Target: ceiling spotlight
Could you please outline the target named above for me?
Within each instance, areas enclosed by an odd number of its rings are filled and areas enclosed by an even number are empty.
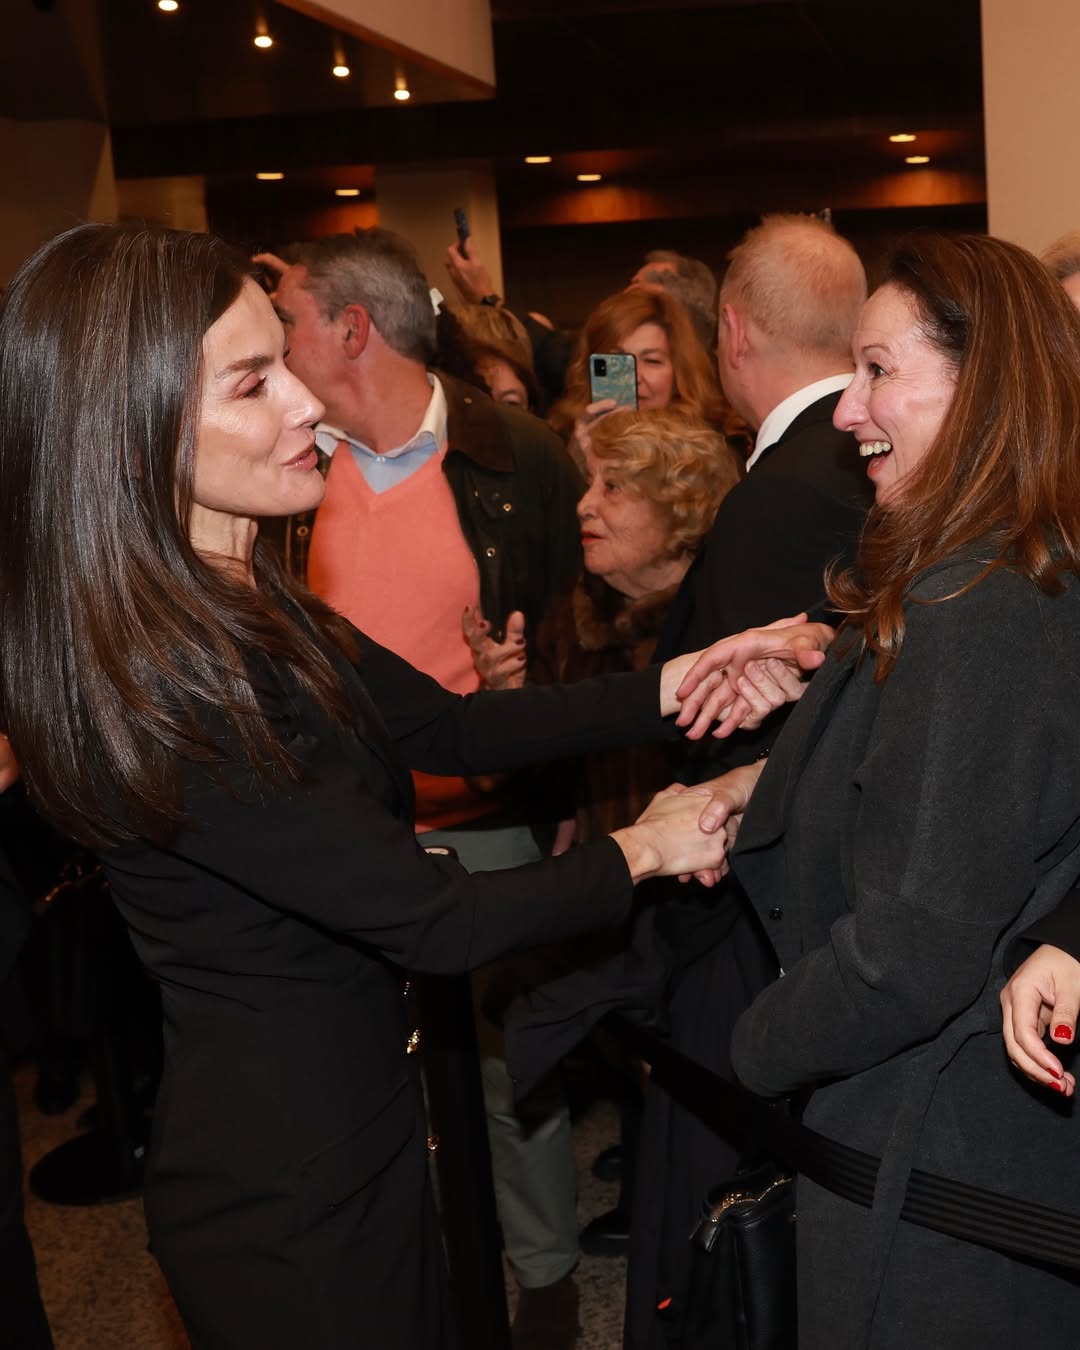
[[[411,96],[404,73],[399,70],[395,76],[394,98],[399,101],[408,101]]]
[[[889,136],[889,141],[893,143],[909,143],[916,141],[916,135],[912,133],[897,133]]]
[[[256,172],[256,178],[260,181],[278,181],[283,180],[285,176],[283,172]]]
[[[599,173],[579,173],[576,180],[583,183],[591,183],[601,181],[603,176]]]
[[[332,75],[342,79],[349,77],[351,73],[346,58],[343,41],[339,34],[334,34]]]
[[[360,188],[341,188],[335,189],[335,195],[339,197],[346,198],[356,197],[360,195]]]
[[[537,165],[548,164],[552,162],[552,156],[548,155],[534,155],[532,156],[526,156],[524,163],[532,165]]]
[[[269,34],[267,24],[263,15],[259,14],[256,18],[256,34],[253,40],[255,46],[261,49],[267,49],[273,46],[273,39]]]
[[[905,163],[912,165],[922,165],[930,162],[930,157],[926,155],[912,155],[905,157]]]
[[[157,0],[157,7],[162,11],[168,13],[176,12],[179,8],[178,0]]]

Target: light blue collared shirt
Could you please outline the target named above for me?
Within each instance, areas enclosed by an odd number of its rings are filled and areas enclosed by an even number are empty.
[[[373,491],[378,495],[404,481],[426,463],[446,445],[448,408],[445,393],[437,378],[429,373],[428,378],[432,388],[432,395],[419,428],[404,445],[380,454],[338,429],[321,422],[316,429],[316,442],[320,450],[331,457],[341,441],[347,442],[362,474]]]

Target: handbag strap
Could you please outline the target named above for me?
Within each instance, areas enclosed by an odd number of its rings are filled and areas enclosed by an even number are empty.
[[[673,1087],[685,1106],[715,1102],[736,1115],[741,1125],[779,1161],[841,1197],[870,1209],[881,1158],[835,1141],[795,1121],[786,1111],[705,1068],[648,1030],[611,1015],[604,1022],[615,1037],[651,1066],[655,1079],[666,1087]],[[1060,1210],[914,1168],[910,1175],[900,1218],[940,1233],[1014,1256],[1080,1271],[1080,1214]]]

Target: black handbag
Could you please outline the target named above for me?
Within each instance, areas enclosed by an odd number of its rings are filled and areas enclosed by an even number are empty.
[[[795,1350],[797,1344],[795,1192],[794,1177],[767,1163],[710,1192],[704,1204],[704,1213],[692,1236],[693,1255],[681,1336],[682,1345],[695,1350]]]

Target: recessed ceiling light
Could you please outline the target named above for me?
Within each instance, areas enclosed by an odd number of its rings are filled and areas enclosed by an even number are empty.
[[[602,175],[599,173],[579,173],[577,176],[577,181],[587,183],[597,182],[602,180]]]
[[[255,46],[261,49],[267,49],[273,46],[273,38],[267,33],[258,33],[253,40]]]
[[[926,155],[912,155],[905,157],[905,163],[912,165],[922,165],[930,162],[930,157]]]
[[[548,155],[533,155],[525,157],[525,164],[537,165],[548,164],[552,162],[552,156]]]
[[[261,181],[278,181],[283,180],[285,176],[283,172],[256,172],[256,178]]]
[[[897,133],[889,136],[889,141],[893,143],[909,143],[916,140],[916,135],[912,133]]]
[[[396,100],[404,102],[409,100],[411,96],[409,89],[405,87],[400,87],[395,89],[394,93],[394,97]]]
[[[335,195],[339,197],[356,197],[360,195],[360,189],[355,187],[351,188],[341,188],[335,189]]]
[[[157,0],[157,7],[162,11],[168,13],[176,12],[179,7],[178,0]]]
[[[335,77],[341,79],[348,78],[351,73],[346,54],[344,39],[340,33],[334,33],[332,43],[332,54],[333,58],[332,73]]]

